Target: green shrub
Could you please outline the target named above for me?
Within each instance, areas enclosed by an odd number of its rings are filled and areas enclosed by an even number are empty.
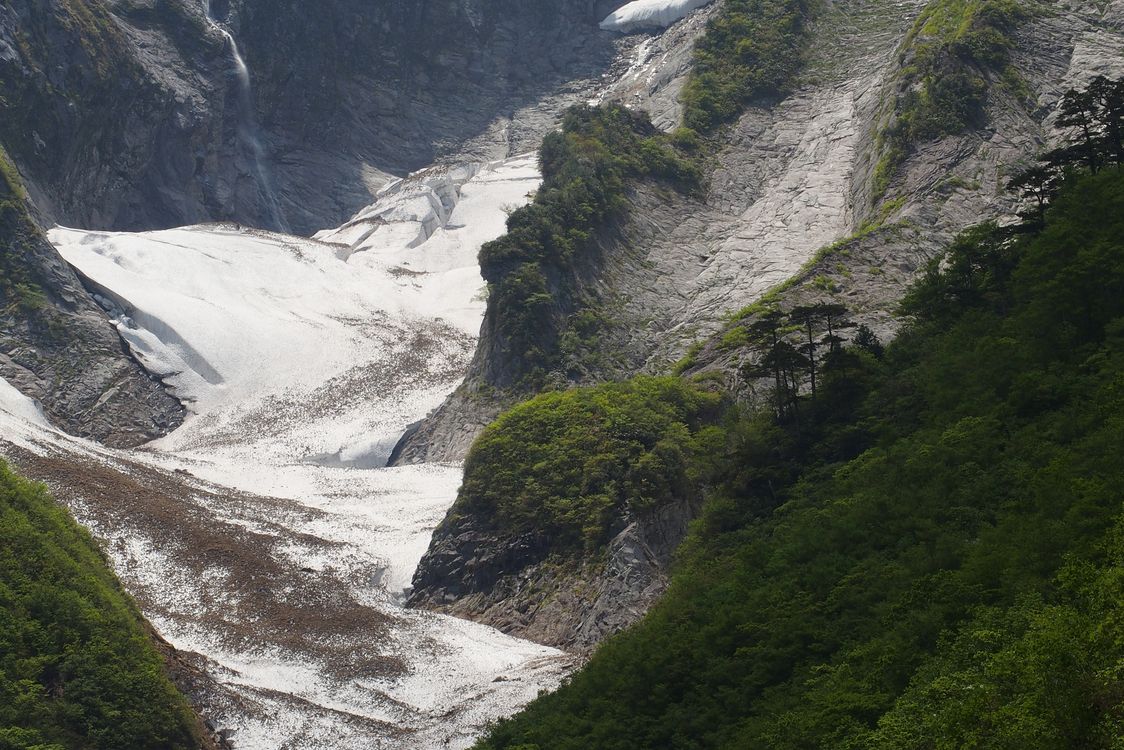
[[[484,431],[472,448],[465,465],[465,480],[451,515],[468,514],[510,534],[533,533],[548,541],[554,551],[593,549],[604,543],[625,510],[641,514],[677,498],[688,498],[694,495],[687,468],[705,425],[718,417],[719,396],[697,390],[676,378],[639,377],[627,382],[542,394],[509,410]]]
[[[754,100],[780,96],[790,84],[801,63],[807,38],[807,19],[812,3],[808,0],[726,0],[709,22],[705,33],[696,44],[694,68],[683,92],[685,126],[697,132],[709,132],[719,125],[736,117],[746,104]]]
[[[30,252],[30,243],[44,240],[28,213],[26,202],[26,191],[18,171],[1,145],[0,148],[0,310],[14,303],[26,314],[43,312],[48,306],[46,294],[39,283],[36,275],[29,266],[26,255]]]

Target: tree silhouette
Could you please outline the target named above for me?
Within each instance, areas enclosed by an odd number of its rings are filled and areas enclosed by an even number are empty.
[[[1100,168],[1098,141],[1098,120],[1099,108],[1097,100],[1090,90],[1080,91],[1071,89],[1063,95],[1056,125],[1061,128],[1073,128],[1080,131],[1078,145],[1089,169],[1095,174]]]
[[[1103,147],[1106,153],[1106,161],[1111,160],[1118,166],[1124,165],[1124,79],[1111,81],[1102,75],[1095,78],[1089,85],[1088,93],[1097,107],[1096,118],[1101,126]]]
[[[1056,167],[1045,163],[1041,163],[1030,167],[1014,175],[1007,183],[1008,189],[1018,192],[1023,199],[1029,198],[1035,200],[1035,209],[1032,213],[1024,212],[1019,213],[1020,217],[1031,222],[1036,225],[1040,225],[1044,220],[1046,206],[1056,193],[1061,183],[1060,175]]]

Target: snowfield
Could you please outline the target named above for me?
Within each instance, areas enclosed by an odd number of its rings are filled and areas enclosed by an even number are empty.
[[[135,235],[55,229],[49,235],[63,256],[91,281],[138,360],[170,386],[191,412],[181,429],[139,450],[119,451],[63,435],[49,425],[35,404],[0,379],[0,450],[47,483],[104,544],[127,588],[162,635],[208,675],[197,699],[239,750],[467,747],[485,725],[558,684],[573,664],[564,654],[476,624],[400,607],[399,601],[435,527],[452,503],[461,478],[460,467],[434,465],[382,468],[399,435],[457,387],[473,351],[485,303],[476,258],[480,244],[503,233],[507,211],[528,201],[541,180],[532,156],[500,162],[428,170],[386,187],[375,204],[338,229],[309,240],[215,224]]]
[[[600,24],[600,29],[630,33],[641,30],[665,28],[685,17],[694,10],[709,4],[713,0],[635,0],[626,4],[606,17]]]

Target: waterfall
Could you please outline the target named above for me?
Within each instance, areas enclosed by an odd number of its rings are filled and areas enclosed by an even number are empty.
[[[275,190],[271,172],[268,165],[259,127],[255,115],[249,70],[233,35],[213,14],[210,0],[203,0],[205,16],[210,26],[224,37],[231,52],[238,92],[239,116],[239,138],[248,150],[253,166],[253,173],[261,198],[269,213],[270,219],[275,228],[285,232],[289,231]]]

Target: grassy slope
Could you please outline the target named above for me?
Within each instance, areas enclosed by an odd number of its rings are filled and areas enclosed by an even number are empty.
[[[0,748],[54,750],[61,748],[150,750],[199,747],[195,717],[165,675],[163,662],[146,633],[141,615],[125,594],[92,539],[47,494],[43,486],[22,480],[0,461]]]
[[[824,386],[827,396],[799,428],[746,419],[729,430],[727,458],[710,468],[717,488],[683,551],[670,593],[637,628],[608,641],[570,684],[493,729],[481,748],[809,748],[1119,748],[1124,731],[1124,529],[1120,491],[1124,481],[1124,173],[1118,170],[1079,180],[1058,199],[1043,230],[1010,246],[981,230],[956,245],[944,272],[935,265],[906,301],[914,320],[881,360],[849,356]]]

